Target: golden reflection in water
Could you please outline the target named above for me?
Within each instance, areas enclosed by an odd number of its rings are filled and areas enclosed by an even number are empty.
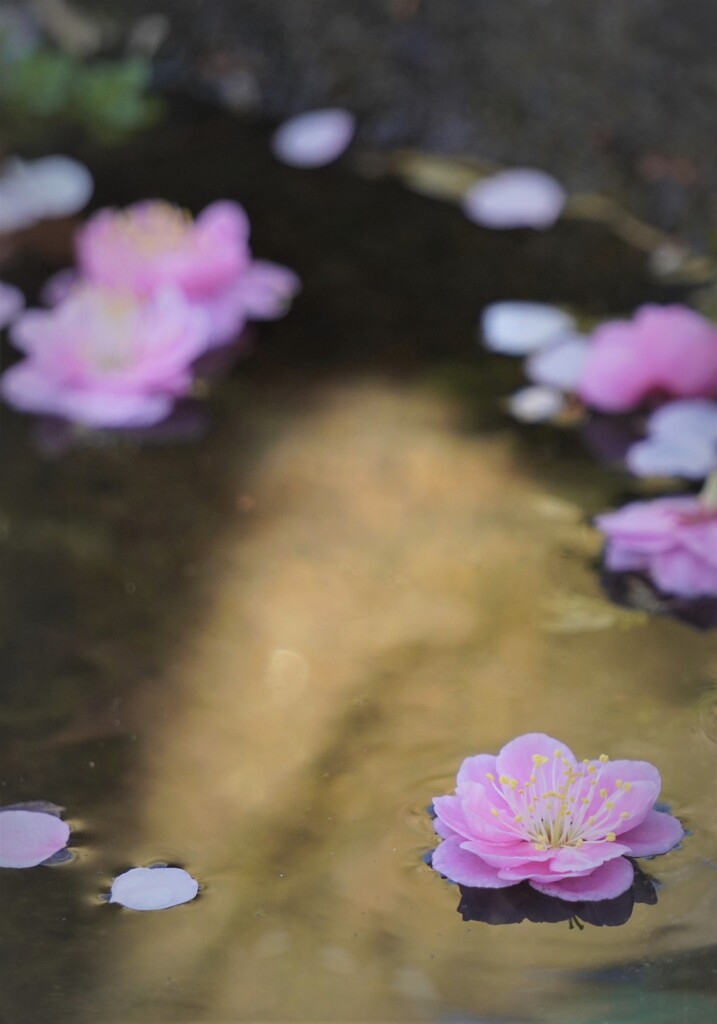
[[[616,609],[602,598],[590,561],[600,546],[574,496],[604,503],[599,469],[549,490],[517,456],[510,431],[475,437],[462,431],[448,402],[420,388],[371,382],[328,387],[322,402],[294,420],[279,408],[249,415],[287,416],[286,429],[248,479],[237,480],[237,530],[219,539],[207,558],[221,567],[205,617],[181,643],[164,692],[149,696],[136,829],[113,848],[118,861],[178,860],[206,886],[197,903],[157,914],[119,912],[106,927],[114,932],[90,1005],[103,1003],[106,1021],[420,1020],[472,1013],[561,1019],[557,998],[579,987],[571,971],[712,941],[715,872],[703,862],[713,841],[717,746],[700,728],[699,691],[717,679],[714,640],[674,623]],[[666,797],[696,831],[683,850],[653,865],[665,882],[657,907],[638,907],[628,925],[618,930],[529,924],[499,928],[462,923],[455,910],[459,895],[420,861],[434,839],[424,808],[433,796],[448,790],[463,755],[496,749],[510,737],[529,730],[549,730],[583,756],[643,757],[660,763]]]

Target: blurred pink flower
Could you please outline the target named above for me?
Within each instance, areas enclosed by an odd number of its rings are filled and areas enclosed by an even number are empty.
[[[612,571],[645,571],[660,591],[683,597],[692,597],[717,595],[717,509],[692,496],[681,496],[631,503],[615,512],[599,516],[595,526],[608,537],[604,563]]]
[[[126,293],[84,283],[52,310],[29,310],[16,320],[11,331],[12,342],[26,354],[26,358],[6,371],[0,379],[0,393],[10,405],[27,412],[52,414],[91,427],[137,427],[159,422],[169,414],[176,398],[187,394],[192,387],[191,362],[208,347],[208,319],[203,311],[189,304],[176,288],[162,288],[145,300]]]
[[[504,888],[526,880],[537,891],[572,901],[612,899],[628,889],[633,881],[633,867],[627,857],[650,856],[670,851],[684,836],[679,820],[653,808],[662,784],[657,770],[647,762],[624,760],[611,761],[605,756],[579,762],[563,743],[540,732],[521,736],[506,744],[498,755],[478,755],[465,759],[458,773],[455,794],[434,799],[435,829],[443,841],[433,852],[432,867],[450,880],[469,887]]]
[[[606,412],[621,412],[634,408],[653,393],[662,397],[711,397],[717,392],[717,327],[699,314],[683,306],[647,306],[640,307],[631,321],[610,321],[597,328],[593,334],[578,386],[578,393],[588,405]]]
[[[248,244],[249,221],[242,207],[231,201],[219,201],[210,205],[194,220],[184,210],[160,200],[148,200],[121,210],[103,209],[91,217],[75,238],[80,275],[93,283],[126,289],[144,298],[163,285],[175,285],[192,304],[206,311],[210,319],[212,344],[222,344],[238,334],[248,319],[274,319],[282,315],[299,288],[298,277],[287,268],[268,262],[254,260]]]

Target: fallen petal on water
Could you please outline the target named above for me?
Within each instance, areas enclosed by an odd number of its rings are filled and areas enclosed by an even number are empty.
[[[481,328],[485,346],[491,350],[508,355],[527,355],[575,336],[575,321],[572,316],[555,306],[541,303],[515,300],[490,304],[484,309],[481,319]]]
[[[302,114],[288,120],[279,127],[272,138],[272,149],[277,159],[290,166],[301,168],[314,168],[326,165],[337,159],[349,146],[355,131],[355,118],[350,112],[339,108],[328,108]]]
[[[526,362],[526,376],[535,383],[560,389],[567,392],[575,390],[581,377],[587,353],[589,342],[579,334],[552,347],[532,354]]]
[[[141,867],[131,869],[117,877],[112,884],[109,902],[118,903],[127,908],[141,911],[165,909],[191,901],[196,897],[199,887],[198,882],[182,868],[158,866],[149,868]]]
[[[515,419],[527,423],[536,423],[549,421],[560,412],[564,404],[564,397],[560,391],[546,386],[535,385],[521,389],[513,394],[507,401],[507,409]]]
[[[566,202],[566,193],[558,181],[550,175],[538,170],[526,169],[512,169],[480,180],[470,188],[463,198],[463,210],[470,219],[482,226],[497,229],[506,229],[522,227],[545,229],[553,225],[560,215]]]
[[[64,821],[53,813],[23,809],[5,808],[0,811],[0,867],[13,868],[22,868],[33,867],[46,861],[67,845],[71,829]]]

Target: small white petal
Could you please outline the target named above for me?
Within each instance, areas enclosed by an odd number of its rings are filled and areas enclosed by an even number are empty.
[[[544,229],[555,223],[565,205],[566,193],[557,180],[545,172],[529,169],[513,169],[480,180],[469,189],[463,199],[463,210],[469,218],[482,226],[497,229],[507,229],[521,227]]]
[[[660,438],[654,436],[631,445],[626,456],[626,465],[633,474],[640,477],[659,476],[675,476],[698,480],[707,476],[717,465],[717,447],[709,439],[692,437],[688,439],[670,438]]]
[[[336,160],[349,146],[355,131],[355,117],[349,112],[338,107],[309,112],[296,116],[283,123],[274,134],[272,140],[272,151],[281,162],[297,168],[314,168],[323,166]]]
[[[649,434],[659,438],[684,439],[689,438],[710,439],[717,445],[717,403],[704,399],[687,399],[668,403],[654,412],[648,420],[647,429]]]
[[[551,305],[526,301],[508,301],[494,303],[486,307],[481,318],[481,325],[485,346],[494,351],[509,355],[526,355],[561,341],[565,335],[574,335],[576,324],[574,318],[559,308]]]
[[[63,155],[47,156],[34,161],[29,166],[33,191],[37,198],[37,206],[43,217],[59,217],[73,215],[83,208],[89,200],[94,189],[93,179],[88,169],[77,161]]]
[[[169,908],[192,900],[196,897],[199,887],[198,882],[182,868],[158,867],[151,868],[133,868],[117,877],[112,884],[109,902],[113,902],[134,910],[156,910]]]
[[[558,388],[564,391],[574,391],[581,378],[589,346],[588,340],[582,336],[576,335],[553,346],[530,355],[526,364],[526,376],[535,383]]]
[[[537,423],[547,421],[551,419],[560,412],[564,405],[564,397],[561,392],[549,387],[536,385],[523,388],[511,395],[507,402],[508,411],[517,420],[527,423]]]

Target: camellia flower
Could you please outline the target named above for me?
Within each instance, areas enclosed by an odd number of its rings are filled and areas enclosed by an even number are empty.
[[[538,732],[513,739],[496,755],[479,755],[467,758],[459,769],[455,794],[436,798],[434,827],[443,840],[432,854],[432,867],[453,882],[470,887],[499,889],[525,881],[541,893],[574,901],[611,899],[626,891],[633,883],[634,869],[628,858],[666,853],[680,841],[684,832],[677,818],[653,808],[662,784],[657,770],[648,762],[624,760],[610,761],[606,755],[580,762],[562,742]]]
[[[663,497],[652,501],[631,503],[615,512],[599,516],[595,521],[598,529],[606,535],[605,565],[614,572],[644,571],[662,592],[683,597],[717,596],[717,506],[693,496]]]
[[[620,412],[632,409],[652,395],[663,397],[711,397],[717,392],[717,327],[693,310],[678,305],[664,307],[648,305],[640,308],[631,321],[615,321],[604,323],[593,333],[578,385],[578,394],[589,405],[605,412]]]
[[[26,359],[8,369],[0,379],[0,392],[9,404],[23,411],[55,415],[75,423],[95,427],[135,427],[157,423],[168,415],[176,398],[187,394],[192,387],[191,363],[207,348],[209,328],[206,313],[188,303],[176,288],[163,288],[144,301],[131,294],[86,284],[79,286],[53,310],[29,310],[18,318],[11,329],[12,343],[26,353]]]
[[[77,234],[76,244],[79,275],[93,283],[129,290],[139,297],[146,297],[162,286],[173,285],[195,306],[205,311],[209,317],[212,343],[221,344],[238,334],[248,319],[272,319],[280,317],[299,288],[298,277],[287,268],[268,262],[254,260],[248,245],[249,221],[242,207],[230,200],[212,203],[194,220],[179,208],[160,200],[139,202],[123,211],[108,209],[98,211]]]

